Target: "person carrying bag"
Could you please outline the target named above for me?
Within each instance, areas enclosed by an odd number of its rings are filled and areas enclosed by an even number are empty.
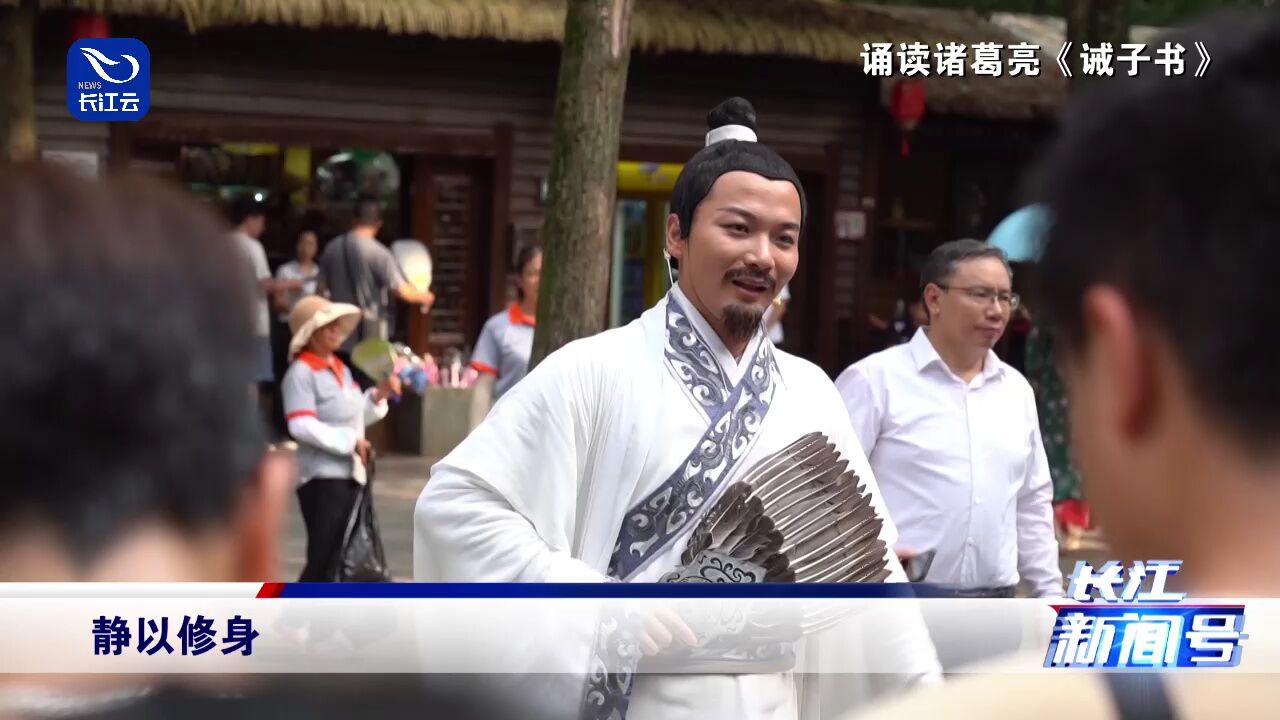
[[[349,234],[340,239],[348,286],[355,292],[356,303],[361,310],[361,321],[356,329],[355,338],[356,343],[367,339],[389,339],[389,324],[381,303],[365,296],[365,289],[373,283],[368,277],[358,280],[352,256],[354,244],[358,239]],[[370,271],[363,264],[360,269],[367,275]]]
[[[376,239],[382,224],[381,211],[377,200],[366,198],[357,202],[350,231],[334,238],[319,257],[319,293],[335,301],[352,304],[360,312],[340,353],[345,356],[360,341],[371,339],[390,339],[392,330],[390,301],[394,298],[419,305],[423,312],[429,311],[436,298],[430,290],[417,288],[406,280],[391,251]],[[367,379],[357,369],[356,378],[366,387]]]
[[[292,337],[289,349],[293,361],[282,382],[286,417],[290,434],[298,443],[298,496],[307,531],[307,560],[300,582],[387,580],[386,566],[372,505],[373,448],[365,436],[365,427],[383,419],[388,412],[387,398],[399,396],[401,383],[393,375],[363,393],[336,351],[361,320],[360,308],[311,295],[300,300],[288,316]]]
[[[334,558],[327,572],[329,582],[389,582],[390,578],[374,510],[372,489],[375,473],[373,452],[369,454],[366,483],[359,488],[357,498],[349,513],[339,552]]]

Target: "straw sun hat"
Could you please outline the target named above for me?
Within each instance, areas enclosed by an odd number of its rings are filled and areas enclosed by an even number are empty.
[[[354,305],[342,303],[334,303],[323,297],[312,295],[299,300],[290,313],[288,322],[292,335],[289,347],[289,356],[293,357],[306,347],[315,331],[333,322],[339,322],[344,340],[355,329],[361,318],[361,310]]]

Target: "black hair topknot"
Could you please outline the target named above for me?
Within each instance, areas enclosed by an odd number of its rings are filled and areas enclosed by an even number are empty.
[[[728,138],[705,147],[695,154],[683,168],[674,187],[671,202],[671,212],[677,216],[682,236],[688,238],[692,227],[694,211],[707,195],[718,178],[726,173],[738,171],[753,173],[769,179],[787,181],[795,186],[800,197],[802,226],[807,215],[807,202],[803,188],[794,170],[787,161],[763,143]],[[758,133],[757,113],[751,103],[740,97],[731,97],[718,105],[707,114],[708,128],[712,130],[729,125],[742,125]]]
[[[740,97],[731,97],[718,105],[709,112],[707,116],[708,129],[715,129],[729,125],[740,125],[748,127],[754,132],[758,132],[756,111],[750,102]]]

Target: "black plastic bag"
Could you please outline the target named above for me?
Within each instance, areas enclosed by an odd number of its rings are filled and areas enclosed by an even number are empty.
[[[330,582],[390,582],[391,578],[387,568],[382,542],[378,528],[372,500],[372,485],[374,481],[374,464],[371,456],[368,463],[367,482],[361,487],[348,519],[340,550],[328,574]]]

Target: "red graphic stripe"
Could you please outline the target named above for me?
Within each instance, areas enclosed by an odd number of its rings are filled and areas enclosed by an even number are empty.
[[[273,582],[263,583],[256,597],[260,599],[274,599],[279,598],[286,583]]]

